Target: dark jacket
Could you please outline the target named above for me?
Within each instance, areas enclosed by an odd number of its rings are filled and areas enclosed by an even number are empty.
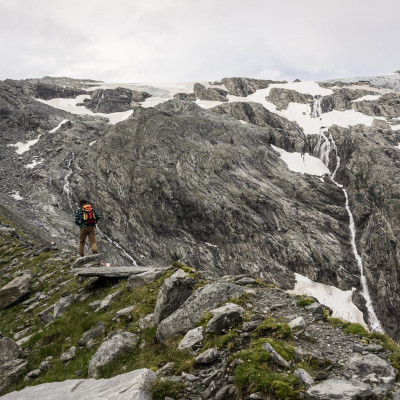
[[[79,226],[80,226],[81,229],[90,226],[96,226],[94,225],[89,225],[85,223],[84,219],[83,212],[82,208],[81,208],[75,211],[75,224]],[[96,224],[101,218],[101,215],[93,208],[96,220]]]

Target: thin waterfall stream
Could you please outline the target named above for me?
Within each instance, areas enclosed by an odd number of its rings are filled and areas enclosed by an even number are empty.
[[[347,191],[343,186],[334,179],[340,166],[340,157],[339,157],[336,144],[331,134],[327,138],[328,128],[321,128],[318,142],[314,149],[313,155],[317,157],[329,168],[329,158],[332,150],[334,151],[336,162],[336,167],[330,178],[333,183],[342,190],[345,196],[345,205],[349,218],[349,227],[351,235],[351,247],[360,272],[360,280],[362,289],[361,293],[365,300],[368,314],[369,326],[373,331],[384,332],[382,327],[375,313],[369,292],[368,285],[365,275],[361,257],[357,250],[356,241],[356,231],[353,214],[352,213],[349,204],[349,199]],[[315,118],[319,117],[321,98],[315,100],[319,104],[314,103]]]

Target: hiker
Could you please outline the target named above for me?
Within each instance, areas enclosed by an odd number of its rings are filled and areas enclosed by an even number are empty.
[[[95,238],[96,234],[96,224],[101,217],[99,213],[91,206],[85,198],[80,201],[80,207],[75,213],[75,224],[80,226],[79,248],[78,252],[80,257],[84,257],[84,249],[86,237],[89,237],[91,248],[93,254],[98,254],[98,251]]]

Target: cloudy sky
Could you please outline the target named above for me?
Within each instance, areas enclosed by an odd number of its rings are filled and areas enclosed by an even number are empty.
[[[312,80],[391,73],[400,69],[400,1],[394,0],[154,0],[0,0],[0,80],[8,78],[19,79],[49,75],[98,79],[113,82],[141,82],[150,83],[213,80],[229,76],[241,76],[269,79],[293,79]]]

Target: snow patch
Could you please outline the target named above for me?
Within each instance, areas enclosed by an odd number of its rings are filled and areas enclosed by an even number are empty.
[[[16,190],[10,194],[11,197],[16,200],[19,201],[24,199],[21,195],[20,197],[19,191],[16,191]]]
[[[65,119],[59,123],[56,127],[49,131],[49,133],[53,133],[57,131],[64,123],[69,122],[69,120]]]
[[[309,154],[308,153],[302,154],[298,152],[288,152],[283,149],[277,147],[273,145],[270,146],[279,153],[281,158],[286,164],[291,171],[309,174],[312,175],[321,176],[326,174],[330,174],[330,171],[320,159]]]
[[[90,141],[89,146],[91,146],[97,142],[97,140],[95,140],[91,142]]]
[[[362,313],[352,301],[352,294],[355,289],[344,291],[339,289],[334,286],[327,285],[315,282],[301,274],[295,273],[296,284],[293,290],[286,291],[289,293],[299,295],[305,295],[314,297],[322,304],[332,309],[333,313],[333,317],[341,318],[352,323],[359,323],[366,328],[368,328],[366,324]]]
[[[369,101],[373,101],[377,100],[382,96],[380,95],[366,95],[352,101],[353,102]]]
[[[42,159],[38,161],[37,160],[33,160],[30,164],[26,164],[25,167],[25,168],[32,169],[38,165],[42,163],[43,163],[44,159]]]
[[[110,124],[115,124],[124,120],[128,118],[133,112],[133,110],[129,110],[124,112],[119,112],[107,114],[101,113],[94,113],[82,105],[77,105],[84,102],[82,101],[91,97],[88,95],[80,95],[73,99],[67,98],[56,98],[48,100],[35,99],[40,102],[61,110],[72,113],[72,114],[98,116],[103,117],[108,119]]]
[[[8,147],[17,147],[16,153],[18,154],[22,154],[28,151],[30,148],[32,146],[38,142],[41,136],[42,135],[37,135],[39,136],[35,139],[25,142],[18,142],[14,144],[9,144]]]
[[[195,102],[196,104],[205,109],[207,109],[218,106],[219,105],[226,103],[224,102],[217,101],[201,100],[197,99]]]
[[[241,124],[245,124],[243,125],[248,124],[248,122],[243,120],[239,120]]]

